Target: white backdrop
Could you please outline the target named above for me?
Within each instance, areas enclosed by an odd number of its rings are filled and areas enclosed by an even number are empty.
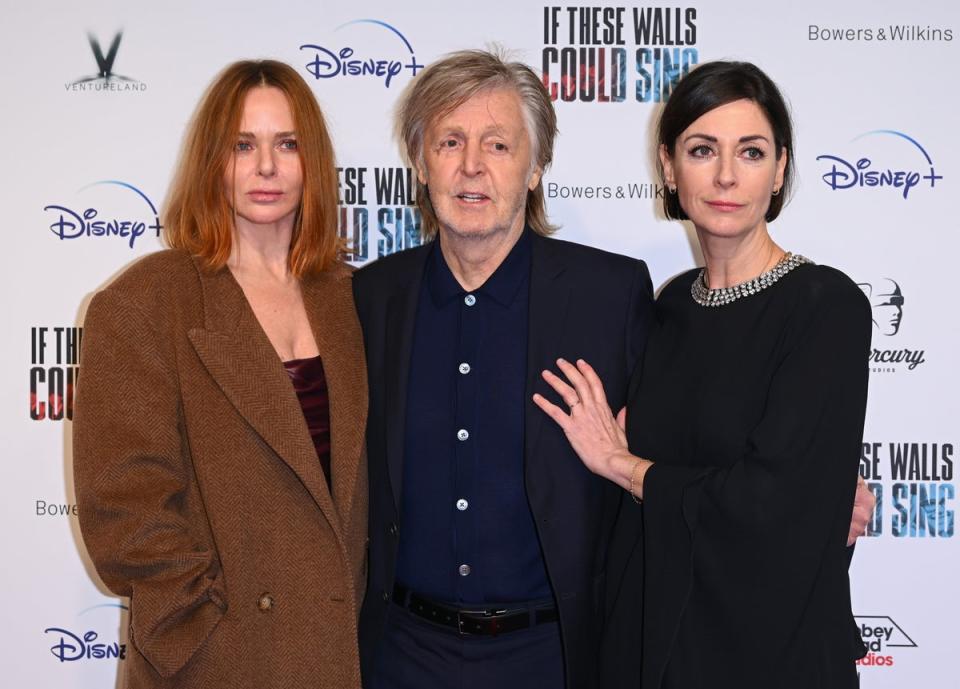
[[[0,370],[4,457],[0,465],[0,529],[4,610],[0,631],[5,687],[113,687],[125,637],[123,604],[102,587],[88,563],[77,529],[69,441],[76,346],[89,296],[131,261],[159,248],[156,227],[183,130],[206,84],[223,65],[240,58],[275,57],[296,66],[312,85],[330,123],[342,168],[343,233],[359,237],[357,265],[415,242],[417,215],[409,206],[411,189],[376,183],[402,165],[391,137],[391,108],[414,69],[451,50],[501,43],[557,85],[560,134],[553,168],[544,177],[551,217],[563,225],[560,237],[647,259],[657,286],[698,260],[689,228],[662,219],[649,152],[651,125],[675,75],[694,64],[723,57],[755,61],[777,81],[793,105],[799,182],[793,201],[771,229],[781,246],[843,270],[864,287],[874,305],[874,349],[862,471],[881,500],[871,535],[859,543],[852,570],[855,611],[872,651],[861,671],[863,687],[960,686],[952,664],[959,561],[954,530],[958,367],[950,363],[960,347],[952,285],[958,249],[956,112],[960,104],[954,86],[960,11],[947,0],[773,3],[756,0],[701,0],[688,5],[602,5],[596,16],[576,7],[498,0],[479,3],[313,2],[75,3],[40,1],[4,6],[0,38],[3,53],[0,188],[6,215],[0,286],[4,304]],[[383,61],[387,75],[352,74],[317,65],[349,48],[342,60]],[[99,65],[89,37],[100,45]]]

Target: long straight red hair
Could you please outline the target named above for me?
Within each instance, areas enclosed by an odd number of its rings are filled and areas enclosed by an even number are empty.
[[[183,249],[201,258],[208,269],[217,270],[225,265],[231,254],[234,225],[233,211],[224,190],[224,176],[236,145],[246,96],[252,88],[275,87],[285,94],[292,111],[303,178],[302,201],[295,219],[289,255],[289,268],[296,278],[322,271],[337,261],[344,248],[337,231],[338,184],[334,152],[323,116],[314,95],[302,77],[290,65],[272,60],[234,62],[221,72],[207,90],[186,133],[183,148],[167,200],[165,211],[165,238],[169,247]]]

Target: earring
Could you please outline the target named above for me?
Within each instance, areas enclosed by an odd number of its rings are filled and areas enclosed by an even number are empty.
[[[780,191],[780,188],[776,188],[778,189],[773,190],[771,195],[775,197],[775,196],[779,195]]]

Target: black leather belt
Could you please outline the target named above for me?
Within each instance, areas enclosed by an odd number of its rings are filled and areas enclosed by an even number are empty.
[[[423,597],[400,584],[395,584],[393,592],[393,601],[410,612],[434,623],[452,628],[462,635],[479,635],[494,636],[531,627],[535,625],[557,621],[558,617],[556,607],[497,609],[460,609],[432,601]]]

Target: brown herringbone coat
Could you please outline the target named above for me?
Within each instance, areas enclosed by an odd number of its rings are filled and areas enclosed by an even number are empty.
[[[164,251],[139,261],[93,299],[86,316],[74,430],[74,471],[81,529],[91,557],[106,585],[120,596],[130,596],[130,644],[121,666],[128,689],[171,688],[356,688],[360,683],[356,643],[356,620],[363,588],[367,508],[364,430],[368,397],[362,340],[352,300],[350,270],[342,265],[302,282],[304,302],[324,364],[330,396],[333,496],[329,491],[289,377],[229,271],[205,272],[184,252]]]

